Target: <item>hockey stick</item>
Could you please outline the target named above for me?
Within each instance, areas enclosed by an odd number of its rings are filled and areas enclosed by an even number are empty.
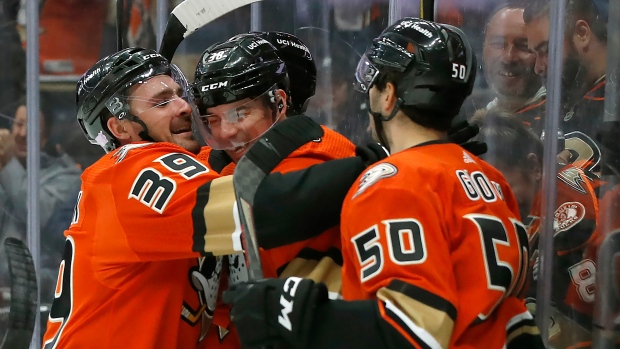
[[[185,0],[174,8],[167,23],[162,40],[159,51],[166,59],[171,60],[176,50],[184,38],[185,38],[200,28],[218,18],[238,8],[261,0],[225,0],[221,1],[205,0]]]
[[[129,26],[131,18],[131,13],[133,5],[133,0],[116,0],[116,10],[117,14],[116,21],[117,51],[119,51],[126,47],[127,35],[129,30]]]
[[[7,256],[9,266],[11,297],[10,306],[9,321],[6,334],[2,343],[0,349],[22,349],[29,348],[35,326],[37,311],[38,288],[35,270],[31,254],[27,247],[21,240],[14,238],[7,238],[4,242],[4,246]]]
[[[253,205],[258,187],[265,178],[279,163],[302,145],[317,139],[323,136],[323,129],[309,118],[304,116],[294,116],[279,122],[272,128],[260,137],[258,141],[252,145],[243,157],[238,161],[233,176],[233,180],[240,216],[240,221],[243,228],[242,241],[249,280],[257,280],[264,277],[260,257],[259,247],[254,224]]]
[[[425,20],[434,21],[434,0],[420,0],[420,18]]]
[[[122,28],[124,8],[124,0],[117,0],[116,3],[116,31],[117,47],[117,51],[118,51],[122,50],[123,44],[123,39]]]

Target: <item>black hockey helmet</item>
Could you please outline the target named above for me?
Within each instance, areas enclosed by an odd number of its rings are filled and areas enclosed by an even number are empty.
[[[417,18],[404,17],[383,31],[368,48],[359,63],[356,72],[356,88],[366,94],[380,74],[392,70],[401,76],[397,83],[397,94],[401,105],[413,107],[423,112],[431,112],[440,116],[453,117],[458,113],[465,98],[471,94],[476,76],[476,59],[469,41],[460,29],[450,25],[436,23]]]
[[[200,115],[194,119],[194,125],[206,143],[214,149],[238,151],[254,141],[275,124],[286,111],[284,101],[277,98],[277,90],[282,90],[289,96],[289,82],[284,61],[278,56],[276,48],[267,40],[252,34],[245,34],[236,39],[212,45],[203,53],[196,70],[192,91]],[[249,99],[241,105],[231,106],[229,110],[215,114],[207,113],[208,109]],[[221,128],[234,127],[243,129],[234,139],[222,137]],[[265,101],[270,110],[255,111],[256,101],[262,101],[260,109]],[[243,122],[250,114],[252,122]]]
[[[290,104],[289,109],[291,114],[300,114],[306,111],[310,98],[315,95],[317,79],[317,71],[315,62],[308,47],[297,37],[289,33],[273,31],[267,32],[250,32],[267,40],[277,49],[278,56],[285,62],[290,84]]]
[[[83,75],[77,82],[76,92],[77,120],[85,135],[91,144],[99,144],[107,153],[120,145],[108,129],[105,116],[111,115],[120,119],[127,118],[142,125],[143,131],[139,134],[144,140],[149,140],[148,131],[141,120],[129,112],[129,105],[126,93],[130,87],[159,75],[169,75],[182,87],[187,90],[187,82],[179,69],[155,51],[138,47],[132,47],[120,51],[102,59],[87,71]]]
[[[268,41],[255,35],[246,35],[238,40],[216,43],[203,52],[196,69],[195,80],[191,88],[202,115],[206,108],[234,102],[247,98],[260,96],[274,86],[289,93],[289,84],[285,64],[282,59],[278,56],[276,48]]]

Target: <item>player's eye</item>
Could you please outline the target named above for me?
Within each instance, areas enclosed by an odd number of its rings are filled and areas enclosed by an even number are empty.
[[[245,118],[249,116],[249,114],[247,110],[245,109],[239,109],[237,110],[236,111],[236,122],[242,122]]]

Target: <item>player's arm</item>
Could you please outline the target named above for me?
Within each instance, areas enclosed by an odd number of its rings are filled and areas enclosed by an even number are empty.
[[[119,249],[110,250],[109,260],[126,261],[128,254],[132,254],[132,259],[147,261],[175,259],[193,257],[201,255],[223,255],[242,250],[240,239],[240,229],[232,180],[232,176],[220,177],[187,153],[172,152],[168,149],[157,148],[150,150],[141,150],[140,157],[128,157],[115,165],[110,177],[115,178],[107,194],[103,189],[99,195],[84,195],[89,201],[84,206],[85,211],[90,207],[105,208],[106,229],[96,231],[101,235],[102,246],[108,246],[110,241],[123,241],[130,250],[123,252]]]
[[[343,201],[350,187],[364,169],[373,163],[386,157],[387,153],[384,148],[376,144],[370,144],[365,146],[357,146],[356,151],[357,156],[323,162],[294,171],[273,172],[264,178],[257,190],[253,207],[253,211],[257,237],[260,247],[267,249],[273,248],[312,238],[322,233],[328,228],[338,225]]]
[[[346,159],[333,160],[314,165],[304,169],[286,173],[274,172],[264,178],[257,190],[253,207],[253,212],[259,245],[263,248],[268,249],[286,245],[314,237],[331,227],[338,225],[342,203],[351,185],[366,166],[360,157],[351,157]]]
[[[446,348],[449,340],[453,325],[456,319],[456,310],[452,304],[437,296],[424,290],[395,279],[384,291],[404,297],[422,297],[434,306],[424,306],[427,312],[420,311],[413,319],[407,313],[402,310],[403,303],[396,305],[390,301],[378,300],[349,301],[337,300],[326,303],[317,307],[309,341],[309,348],[375,348],[393,349],[402,348]],[[446,342],[439,343],[434,335],[447,335]],[[415,323],[416,318],[425,318],[427,323]],[[413,301],[409,304],[412,308],[421,303]],[[429,327],[434,327],[434,333],[427,332]]]
[[[423,207],[429,216],[438,206],[433,194],[427,192],[414,200],[403,191],[383,188],[356,199],[365,201],[353,214],[343,213],[343,254],[347,254],[344,267],[354,270],[367,296],[379,299],[363,301],[328,301],[324,285],[296,278],[270,280],[235,286],[226,295],[225,301],[233,304],[233,315],[241,338],[245,345],[255,345],[261,342],[283,340],[289,343],[296,343],[298,348],[402,348],[447,347],[456,316],[454,280],[450,273],[437,272],[451,270],[449,251],[441,225],[443,220],[428,220],[430,225],[424,226],[416,216],[416,206]],[[350,227],[356,233],[346,233],[344,226]],[[360,331],[351,330],[358,323]],[[400,238],[406,239],[408,243],[402,244]],[[251,304],[266,304],[257,308]],[[388,234],[392,240],[388,246]]]
[[[589,244],[596,238],[595,232],[598,215],[598,200],[594,190],[590,182],[582,170],[572,166],[566,166],[559,172],[557,177],[558,193],[556,202],[557,206],[554,215],[555,223],[554,248],[560,257],[572,252],[578,252],[586,249]]]
[[[409,343],[409,347],[448,347],[449,342],[457,315],[456,307],[457,301],[455,280],[452,272],[451,253],[452,249],[448,240],[451,218],[447,217],[443,207],[450,207],[450,203],[446,202],[425,183],[418,183],[415,191],[397,174],[392,177],[377,180],[375,184],[362,182],[343,208],[341,232],[344,264],[343,273],[343,297],[351,299],[377,298],[378,324],[391,327],[401,341]],[[368,171],[370,177],[379,173],[386,176],[389,164],[381,164]],[[384,328],[379,334],[388,333]],[[447,186],[450,181],[443,180]]]
[[[326,285],[307,279],[292,277],[285,279],[267,279],[249,284],[236,284],[224,293],[224,301],[229,304],[233,304],[231,315],[239,333],[243,347],[252,347],[267,346],[279,343],[287,343],[283,346],[302,349],[309,348],[330,348],[391,349],[420,348],[409,342],[392,326],[383,320],[379,303],[374,300],[355,301],[329,300]]]

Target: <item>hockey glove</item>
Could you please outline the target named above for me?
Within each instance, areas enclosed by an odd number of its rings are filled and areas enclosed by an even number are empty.
[[[458,144],[463,148],[473,154],[478,156],[486,153],[487,149],[487,144],[483,142],[472,140],[479,132],[479,126],[476,124],[471,124],[465,120],[463,120],[455,124],[448,132],[448,138],[450,142]]]
[[[317,306],[328,301],[328,294],[326,286],[321,283],[316,283],[311,280],[294,277],[290,277],[286,279],[267,279],[234,285],[229,288],[223,295],[223,302],[232,305],[231,313],[232,319],[237,328],[243,348],[259,347],[286,343],[289,346],[300,349],[307,347],[314,314]]]
[[[367,167],[385,158],[390,155],[387,149],[378,143],[369,143],[365,146],[356,146],[356,156],[360,157],[365,165]]]

